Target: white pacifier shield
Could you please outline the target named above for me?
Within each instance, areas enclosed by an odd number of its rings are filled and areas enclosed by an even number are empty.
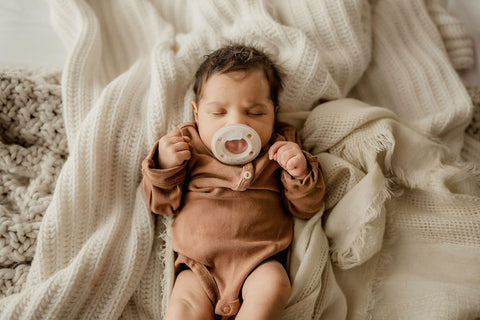
[[[216,158],[223,163],[233,165],[238,165],[248,163],[257,157],[261,149],[261,140],[257,132],[252,128],[243,124],[232,124],[220,128],[214,135],[211,142],[211,149]],[[229,141],[235,141],[237,140],[243,140],[247,143],[247,147],[241,153],[235,153],[228,150],[225,145]]]

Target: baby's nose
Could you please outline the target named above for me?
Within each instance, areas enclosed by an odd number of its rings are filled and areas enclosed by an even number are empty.
[[[239,113],[233,113],[229,118],[229,124],[247,124],[247,120],[246,118],[243,114]]]

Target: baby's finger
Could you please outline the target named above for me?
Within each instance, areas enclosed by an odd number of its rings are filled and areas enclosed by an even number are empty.
[[[190,150],[185,150],[177,152],[177,157],[180,161],[178,162],[182,162],[190,159],[191,158],[191,154]]]
[[[186,142],[179,142],[177,143],[176,143],[172,146],[174,151],[179,151],[188,150],[190,149],[190,145]]]
[[[285,169],[290,175],[297,178],[304,178],[308,170],[307,169],[307,162],[303,154],[299,154],[291,158],[288,162]]]
[[[275,155],[281,147],[282,147],[287,144],[287,141],[277,141],[269,148],[269,152],[268,152],[270,161],[271,160],[273,160]]]
[[[184,150],[182,151],[181,151],[170,154],[170,167],[175,166],[181,165],[183,162],[189,160],[191,156],[191,154],[189,150]]]
[[[178,143],[183,143],[185,142],[183,138],[183,137],[165,136],[160,139],[160,144],[164,146],[164,147],[168,147],[174,145]]]
[[[288,146],[286,146],[278,150],[277,157],[277,163],[278,161],[280,165],[285,168],[289,160],[294,157],[298,154],[297,151],[291,148],[288,148]]]
[[[304,179],[306,175],[305,172],[306,171],[302,168],[296,167],[296,168],[289,170],[286,171],[293,177],[297,178]]]
[[[300,166],[302,163],[300,156],[304,156],[302,155],[298,155],[298,154],[287,160],[285,167],[286,170],[292,170]]]
[[[175,128],[175,129],[169,132],[166,136],[173,137],[181,137],[183,136],[181,131],[177,128]]]

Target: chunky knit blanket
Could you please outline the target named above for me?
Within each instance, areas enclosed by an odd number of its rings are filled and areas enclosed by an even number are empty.
[[[43,70],[8,69],[0,71],[0,130],[1,134],[0,147],[0,289],[0,297],[20,292],[26,280],[35,251],[37,237],[42,218],[51,200],[57,178],[68,154],[64,123],[62,116],[62,105],[60,81],[60,73]]]
[[[88,318],[162,319],[173,279],[169,218],[151,215],[142,198],[140,163],[155,140],[178,123],[192,119],[189,102],[192,98],[193,74],[205,54],[226,43],[238,42],[262,47],[285,72],[285,89],[280,98],[281,118],[299,126],[306,148],[319,156],[329,189],[324,211],[309,221],[296,220],[290,267],[293,291],[283,319],[313,319],[346,317],[352,319],[473,319],[479,316],[480,189],[476,168],[463,160],[478,161],[479,143],[473,131],[465,129],[472,118],[472,103],[454,68],[463,68],[472,62],[472,48],[460,24],[445,12],[440,1],[402,0],[294,1],[97,1],[51,0],[53,22],[70,53],[63,72],[61,88],[65,136],[55,106],[59,106],[58,92],[51,93],[52,103],[28,103],[54,88],[35,89],[4,105],[2,97],[2,194],[0,228],[3,243],[0,269],[6,284],[0,304],[0,318],[32,318],[65,319]],[[34,250],[35,254],[26,281],[22,280]],[[59,169],[68,152],[68,157],[55,185]],[[38,215],[48,205],[44,217]]]

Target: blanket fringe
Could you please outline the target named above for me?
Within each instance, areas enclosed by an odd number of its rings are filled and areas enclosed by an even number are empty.
[[[381,243],[383,236],[383,232],[379,233],[376,231],[384,229],[385,221],[385,212],[384,203],[393,195],[389,188],[390,182],[385,178],[385,182],[380,191],[372,200],[368,208],[364,214],[362,224],[364,225],[358,232],[356,236],[346,249],[339,248],[335,241],[331,241],[331,256],[332,262],[342,269],[349,269],[357,266],[363,263],[369,259],[381,249]]]
[[[392,136],[384,133],[382,129],[379,134],[371,135],[361,135],[365,139],[346,139],[340,144],[332,148],[330,152],[336,153],[343,158],[354,164],[360,169],[367,174],[380,167],[384,176],[383,184],[379,186],[379,190],[370,200],[359,224],[362,226],[355,237],[347,247],[339,248],[338,244],[333,240],[331,244],[332,250],[331,254],[332,260],[339,268],[344,269],[352,268],[361,264],[368,260],[380,250],[383,239],[385,226],[385,202],[393,196],[392,188],[393,182],[390,178],[385,177],[386,168],[382,166],[385,162],[380,161],[379,156],[385,156],[387,150],[391,150],[394,145],[394,140]],[[359,131],[368,130],[373,125],[367,124]],[[374,132],[380,132],[377,130],[371,130]]]
[[[161,247],[156,254],[159,259],[161,263],[163,272],[161,278],[162,295],[161,304],[162,305],[161,312],[161,318],[164,319],[166,315],[168,305],[170,296],[173,286],[175,274],[174,273],[174,254],[172,245],[171,228],[172,220],[173,220],[171,216],[159,216],[157,223],[161,223],[164,228],[163,232],[159,233],[159,238],[162,243]]]

